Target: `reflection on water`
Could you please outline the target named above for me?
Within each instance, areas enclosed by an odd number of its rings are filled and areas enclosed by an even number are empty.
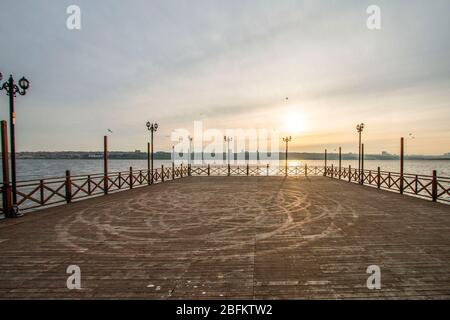
[[[432,171],[436,170],[438,176],[450,177],[450,160],[409,160],[404,162],[404,173],[417,174],[432,175]],[[400,172],[400,164],[399,160],[364,160],[364,169],[369,170],[377,170],[378,165],[382,171]],[[324,166],[324,160],[306,160],[304,161],[289,161],[289,165],[298,165],[299,163],[304,166],[305,164],[315,166]],[[347,167],[358,168],[358,160],[342,160],[342,167]],[[327,160],[327,166],[339,166],[339,160]]]
[[[60,177],[64,176],[66,170],[70,170],[72,175],[78,175],[100,173],[103,171],[103,162],[101,159],[89,160],[78,160],[74,159],[60,160],[28,159],[19,159],[17,162],[17,174],[18,180],[38,179],[52,177]],[[437,170],[438,176],[443,176],[450,177],[450,160],[411,160],[405,162],[405,173],[431,175],[433,170]],[[130,166],[137,170],[143,169],[147,168],[147,160],[109,160],[109,172],[129,170]],[[378,165],[382,170],[395,172],[399,171],[399,160],[365,160],[364,165],[364,169],[377,170]],[[324,166],[324,160],[293,160],[288,162],[290,166],[303,166],[306,164],[309,166]],[[353,168],[358,168],[358,160],[342,160],[342,166],[348,168],[349,164]],[[171,160],[155,160],[154,167],[159,169],[162,165],[171,166]],[[326,165],[331,166],[338,166],[338,160],[329,160]],[[282,166],[286,165],[284,161],[273,161],[269,162],[271,166],[278,164]],[[210,165],[226,165],[226,163],[210,162]],[[260,161],[259,166],[266,166],[268,162]],[[231,165],[237,165],[246,166],[245,161]],[[256,166],[256,161],[249,163]],[[204,165],[209,164],[205,160]],[[187,161],[183,163],[187,166]]]

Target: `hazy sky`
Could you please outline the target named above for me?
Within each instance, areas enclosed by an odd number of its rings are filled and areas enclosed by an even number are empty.
[[[172,144],[168,136],[174,128],[192,129],[193,120],[202,120],[208,128],[272,128],[293,136],[292,151],[321,151],[325,148],[332,150],[342,145],[344,152],[357,151],[356,123],[366,122],[364,137],[367,153],[398,152],[399,136],[415,136],[406,140],[407,153],[441,154],[450,150],[450,1],[369,1],[199,0],[174,1],[64,0],[2,0],[0,11],[0,70],[6,78],[11,72],[19,79],[23,74],[32,82],[27,96],[16,99],[18,151],[57,150],[102,150],[102,138],[108,127],[113,131],[110,143],[112,150],[144,150],[148,139],[145,123],[148,119],[159,123],[156,148],[168,150]],[[368,30],[366,9],[371,3],[381,7],[382,30]],[[68,30],[66,9],[71,3],[81,7],[81,30]],[[0,119],[8,119],[7,98],[3,91],[0,96]]]

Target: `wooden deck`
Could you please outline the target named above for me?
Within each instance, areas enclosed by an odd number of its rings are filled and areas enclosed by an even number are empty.
[[[450,206],[322,177],[190,177],[31,213],[24,218],[0,221],[0,298],[101,298],[198,299],[215,298],[282,299],[337,298],[394,298],[425,299],[450,298]],[[77,264],[81,269],[81,290],[67,290],[66,285],[66,267]],[[368,290],[366,267],[374,264],[381,267],[381,290]]]

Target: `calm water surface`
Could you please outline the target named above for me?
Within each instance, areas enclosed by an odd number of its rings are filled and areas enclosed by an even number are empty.
[[[37,179],[53,177],[60,177],[64,176],[66,170],[70,170],[72,175],[80,175],[87,174],[102,173],[103,169],[103,162],[101,159],[89,160],[78,160],[74,159],[62,160],[26,159],[19,159],[17,162],[17,172],[18,180],[22,180]],[[412,160],[410,161],[405,161],[405,173],[431,175],[433,170],[437,170],[438,176],[443,176],[450,177],[450,160]],[[141,169],[145,170],[147,166],[146,160],[109,160],[109,168],[111,172],[129,170],[130,166],[137,170]],[[395,160],[365,160],[364,165],[365,169],[369,169],[376,170],[379,165],[381,170],[399,172],[399,161]],[[288,162],[290,166],[304,166],[306,162],[310,166],[324,166],[324,160],[296,160]],[[342,167],[352,166],[352,168],[357,168],[358,164],[358,160],[342,160]],[[156,169],[162,166],[171,166],[171,160],[155,160],[154,165]],[[328,161],[328,165],[339,165],[337,160]],[[260,161],[260,165],[265,166],[267,162]],[[280,165],[284,166],[284,161],[279,161]],[[211,162],[211,166],[219,164]],[[277,164],[273,160],[271,165]]]

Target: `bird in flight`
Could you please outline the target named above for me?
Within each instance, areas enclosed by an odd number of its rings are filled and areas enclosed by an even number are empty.
[[[108,128],[107,130],[109,133],[113,133],[113,131],[112,130]]]

